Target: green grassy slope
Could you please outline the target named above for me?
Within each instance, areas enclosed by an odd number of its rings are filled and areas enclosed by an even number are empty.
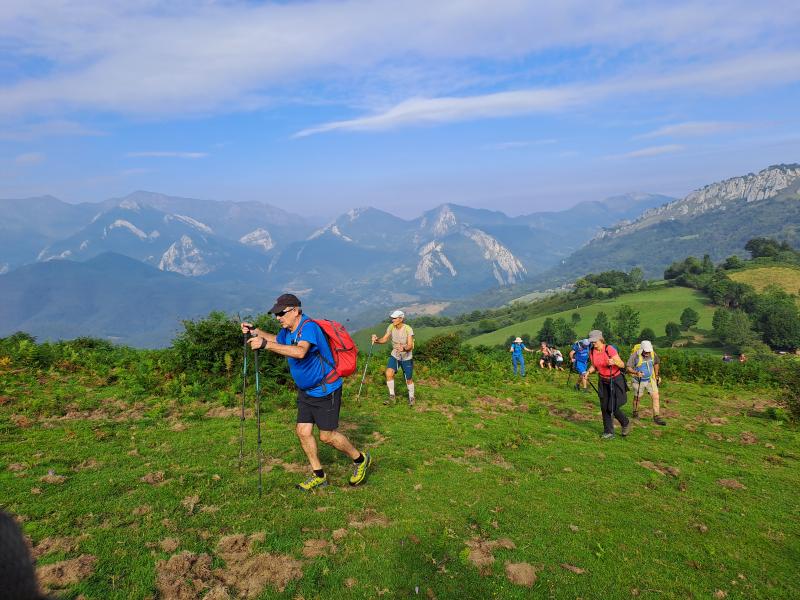
[[[579,336],[587,333],[598,312],[603,311],[611,318],[621,305],[626,304],[640,312],[641,328],[650,327],[659,335],[663,335],[666,323],[670,321],[679,322],[680,315],[684,308],[691,307],[701,315],[697,327],[701,329],[710,329],[714,309],[708,305],[705,296],[696,290],[680,287],[658,287],[651,290],[627,294],[580,308],[552,314],[552,318],[563,317],[569,322],[572,312],[578,312],[583,319],[574,327]],[[511,335],[530,334],[533,340],[547,317],[543,316],[472,338],[468,342],[473,345],[483,344],[492,345],[503,343]]]
[[[787,292],[792,294],[796,294],[800,293],[800,267],[786,266],[777,266],[761,267],[758,266],[731,273],[730,276],[734,281],[746,283],[752,286],[759,292],[763,291],[768,285],[777,285]]]
[[[360,448],[370,449],[376,461],[368,483],[360,488],[348,488],[349,462],[326,446],[320,452],[332,486],[309,496],[292,489],[308,469],[294,433],[294,410],[288,393],[265,398],[263,446],[266,466],[263,497],[257,495],[255,424],[248,416],[244,466],[238,469],[238,416],[207,418],[212,403],[173,404],[168,418],[147,410],[131,411],[125,392],[108,390],[97,413],[45,420],[25,407],[42,395],[93,389],[97,382],[52,373],[30,382],[6,371],[0,414],[0,506],[22,518],[25,532],[40,550],[46,538],[67,538],[38,559],[42,567],[84,555],[97,557],[93,569],[65,585],[68,597],[136,600],[161,596],[158,588],[181,581],[200,598],[248,555],[226,554],[219,541],[235,533],[249,536],[259,567],[226,580],[232,598],[249,582],[250,598],[576,598],[726,598],[773,599],[800,597],[797,566],[800,525],[795,492],[800,484],[800,433],[794,426],[762,417],[773,403],[768,393],[665,382],[662,391],[668,427],[659,428],[646,419],[636,421],[631,436],[601,443],[598,411],[592,397],[570,391],[563,382],[535,371],[524,381],[510,379],[506,361],[444,379],[434,376],[427,365],[417,365],[418,407],[382,407],[384,388],[379,367],[371,368],[365,398],[355,405],[352,381],[345,390],[344,431]],[[165,571],[163,562],[184,551],[211,557],[210,569]],[[536,573],[530,589],[511,582],[506,565],[525,563]],[[294,566],[280,584],[276,572],[281,564]]]

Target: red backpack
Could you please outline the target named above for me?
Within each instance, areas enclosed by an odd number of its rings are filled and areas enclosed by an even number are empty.
[[[327,383],[331,383],[336,377],[331,377],[334,373],[341,377],[349,376],[357,371],[357,363],[358,349],[352,338],[343,325],[335,321],[324,319],[317,320],[308,318],[303,324],[310,322],[316,323],[324,333],[334,359],[334,365],[328,364],[320,352],[319,356],[332,370],[325,379]]]

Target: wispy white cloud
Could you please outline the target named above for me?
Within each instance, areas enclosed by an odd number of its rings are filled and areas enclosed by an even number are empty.
[[[15,157],[14,161],[16,165],[23,166],[32,166],[37,165],[43,163],[46,159],[46,155],[42,153],[36,152],[29,153],[24,153],[19,155]]]
[[[207,157],[209,153],[201,152],[191,152],[169,151],[142,151],[138,152],[130,152],[125,155],[131,157],[169,158],[194,159],[198,159]]]
[[[624,159],[650,157],[658,156],[666,154],[670,154],[683,151],[685,147],[681,145],[673,144],[665,145],[647,147],[623,154],[610,156],[607,158],[620,158]]]
[[[635,136],[634,139],[647,139],[661,137],[695,137],[706,136],[738,130],[748,127],[747,124],[735,122],[703,121],[692,121],[664,126],[655,130],[639,135]]]
[[[598,83],[485,94],[465,97],[419,98],[407,100],[379,113],[347,120],[330,122],[299,131],[294,138],[335,131],[383,131],[411,125],[435,124],[490,118],[506,117],[547,112],[557,112],[592,104],[614,97],[666,91],[690,91],[693,95],[727,93],[733,90],[755,85],[772,85],[800,81],[800,51],[780,54],[764,54],[725,60],[697,67],[668,71],[656,76],[632,73],[624,77],[620,76]]]
[[[488,74],[477,65],[460,72],[469,61],[489,61],[506,71],[516,61],[549,52],[585,54],[588,47],[601,58],[640,47],[642,59],[656,65],[672,60],[699,65],[735,52],[742,57],[761,47],[794,48],[800,13],[797,2],[789,0],[755,3],[745,0],[711,3],[682,0],[636,6],[622,0],[535,2],[520,0],[407,0],[401,4],[388,0],[358,0],[256,3],[244,0],[198,3],[183,0],[167,3],[150,0],[140,3],[48,0],[37,1],[7,0],[0,7],[0,37],[7,60],[46,66],[6,81],[0,88],[0,114],[12,115],[61,112],[86,109],[149,115],[180,115],[255,108],[281,101],[281,96],[310,82],[329,91],[337,86],[351,100],[367,89],[396,86],[383,91],[383,98],[394,98],[424,71],[436,71],[439,87],[431,79],[408,95],[420,97],[453,96],[464,89],[463,79]],[[393,82],[387,73],[412,73],[410,80]],[[306,87],[301,96],[314,95]]]

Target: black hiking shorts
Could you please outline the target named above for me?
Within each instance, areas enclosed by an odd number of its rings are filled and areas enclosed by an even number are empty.
[[[297,397],[297,423],[311,423],[316,424],[319,430],[329,431],[333,431],[337,429],[339,424],[339,416],[341,405],[342,387],[339,388],[326,396],[320,397],[316,397],[308,396],[304,390],[298,390]]]

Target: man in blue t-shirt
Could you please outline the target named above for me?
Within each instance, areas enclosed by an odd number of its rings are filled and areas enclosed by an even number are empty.
[[[581,377],[588,370],[589,353],[590,343],[588,339],[582,339],[573,344],[570,351],[570,358],[573,370],[580,376],[575,385],[575,390],[581,390],[588,393],[587,386],[587,380]]]
[[[297,485],[300,490],[309,491],[329,484],[318,456],[317,445],[312,426],[317,425],[321,441],[348,455],[354,461],[354,472],[349,481],[351,485],[358,485],[364,482],[371,463],[369,451],[363,454],[353,446],[347,437],[337,431],[341,405],[342,381],[336,370],[333,356],[325,334],[319,326],[302,313],[300,300],[292,294],[284,294],[279,297],[269,312],[275,315],[282,327],[277,335],[255,328],[251,323],[244,322],[240,325],[244,334],[250,333],[249,345],[255,350],[268,350],[287,357],[290,373],[297,386],[297,418],[296,433],[314,473],[305,481]]]

